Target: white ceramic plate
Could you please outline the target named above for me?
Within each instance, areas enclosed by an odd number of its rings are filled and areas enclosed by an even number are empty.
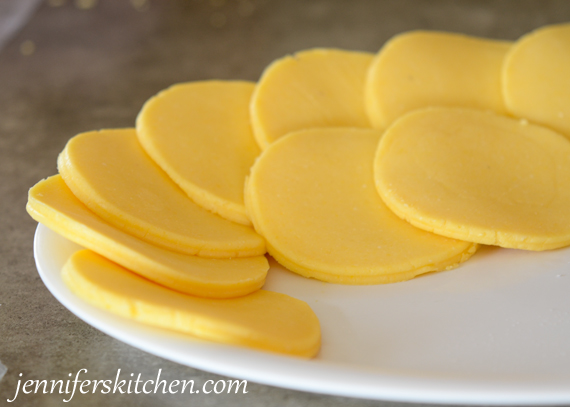
[[[145,326],[116,316],[93,307],[76,298],[66,287],[60,277],[60,270],[67,258],[80,247],[39,224],[34,241],[36,264],[45,285],[62,304],[84,321],[115,338],[145,351],[179,363],[212,372],[271,385],[320,393],[367,398],[415,402],[477,404],[570,404],[570,248],[539,253],[483,247],[472,259],[455,270],[426,275],[407,282],[380,286],[345,286],[328,284],[302,278],[273,263],[265,289],[286,293],[305,301],[312,307],[321,321],[323,338],[322,350],[315,360],[304,360],[202,341],[180,334]]]

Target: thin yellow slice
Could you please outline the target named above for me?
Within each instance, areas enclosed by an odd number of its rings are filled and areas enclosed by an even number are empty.
[[[380,143],[375,162],[375,173],[377,189],[388,206],[398,215],[418,227],[438,234],[463,240],[506,247],[533,250],[553,249],[570,244],[570,142],[561,135],[549,129],[489,112],[456,108],[427,108],[410,113],[397,121],[387,130]]]
[[[569,72],[570,60],[570,24],[557,25],[544,27],[522,37],[516,42],[507,56],[503,70],[503,88],[505,100],[508,110],[514,115],[531,120],[563,133],[566,137],[570,137],[570,76]]]
[[[63,236],[101,255],[150,280],[175,290],[202,297],[228,298],[246,295],[259,289],[263,286],[269,266],[265,256],[230,259],[209,259],[173,252],[148,243],[123,232],[107,223],[90,211],[71,192],[59,174],[40,182],[30,189],[26,208],[29,214],[37,221],[42,223]]]
[[[243,297],[228,299],[210,299],[194,297],[165,288],[142,278],[88,250],[81,250],[72,255],[63,268],[62,277],[70,290],[87,302],[121,316],[147,324],[190,334],[203,339],[303,357],[312,357],[318,352],[320,345],[320,328],[318,318],[306,303],[283,294],[262,290]]]
[[[350,284],[370,284],[387,283],[406,280],[427,272],[453,268],[470,257],[476,251],[476,245],[435,235],[416,228],[394,215],[384,204],[375,190],[373,176],[373,159],[381,132],[377,130],[332,128],[306,130],[289,134],[264,151],[254,166],[246,186],[246,206],[257,231],[266,238],[269,253],[289,269],[301,275],[335,283]]]
[[[253,136],[249,116],[249,105],[255,84],[251,82],[233,81],[205,81],[175,85],[159,93],[144,105],[137,119],[137,135],[144,149],[163,170],[186,192],[190,198],[203,207],[229,220],[246,225],[251,224],[246,215],[243,199],[244,180],[260,150]]]
[[[371,127],[364,106],[364,90],[366,74],[373,57],[373,54],[332,49],[314,49],[304,51],[276,60],[266,68],[255,90],[251,105],[251,117],[255,138],[263,150],[273,142],[289,132],[309,128],[334,126],[341,127]]]
[[[71,190],[88,208],[113,225],[137,237],[172,250],[205,257],[225,258],[261,255],[265,252],[264,240],[249,227],[228,221],[198,206],[152,161],[140,146],[134,129],[114,129],[82,133],[72,138],[58,158],[58,168],[64,180]]]
[[[511,45],[510,42],[491,40],[450,33],[421,31],[412,31],[397,36],[387,42],[377,55],[370,68],[366,88],[366,106],[371,122],[375,128],[385,128],[401,115],[415,109],[431,106],[452,106],[490,109],[499,112],[506,112],[501,89],[501,69],[504,58]]]

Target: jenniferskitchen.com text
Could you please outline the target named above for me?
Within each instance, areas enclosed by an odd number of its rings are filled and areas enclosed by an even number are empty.
[[[247,394],[247,380],[220,379],[216,381],[212,380],[207,380],[200,385],[193,380],[168,380],[161,379],[162,368],[158,370],[157,376],[151,379],[143,380],[140,373],[136,376],[132,372],[127,379],[121,377],[121,369],[118,369],[114,379],[98,380],[80,378],[87,373],[87,369],[80,369],[75,375],[69,373],[70,379],[62,380],[26,380],[20,372],[14,396],[6,402],[14,402],[21,393],[28,394],[61,394],[64,403],[71,401],[76,394],[93,394],[98,392],[102,394],[203,394]]]

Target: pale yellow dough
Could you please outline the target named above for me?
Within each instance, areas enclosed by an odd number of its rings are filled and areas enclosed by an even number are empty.
[[[123,232],[107,223],[90,211],[74,196],[60,176],[56,175],[40,182],[30,189],[26,208],[29,214],[37,221],[42,223],[63,236],[93,251],[150,280],[175,290],[202,297],[227,298],[246,295],[259,289],[263,286],[269,266],[265,256],[230,259],[208,259],[170,251],[148,243]]]
[[[545,128],[489,112],[455,108],[428,108],[416,111],[402,117],[387,130],[380,143],[375,160],[375,175],[378,191],[388,206],[398,215],[420,228],[446,236],[469,241],[506,247],[533,250],[553,249],[570,244],[570,142],[561,135]]]
[[[368,53],[347,51],[332,49],[311,49],[278,59],[268,66],[262,75],[254,93],[251,104],[251,117],[255,138],[263,150],[277,139],[292,131],[318,127],[371,127],[364,106],[364,89],[367,71],[374,55]]]
[[[563,133],[566,137],[570,138],[570,23],[544,27],[522,37],[514,44],[505,61],[503,69],[503,88],[505,100],[508,110],[516,116],[528,119]]]
[[[251,82],[233,81],[206,81],[174,85],[147,101],[137,118],[137,134],[144,149],[165,172],[199,205],[229,220],[250,226],[250,222],[246,215],[243,199],[244,180],[260,150],[253,136],[249,116],[249,105],[255,84]]]
[[[501,89],[501,71],[504,58],[511,45],[511,42],[491,40],[450,33],[422,31],[413,31],[396,36],[385,44],[375,58],[370,68],[366,85],[366,106],[371,122],[375,128],[385,128],[401,115],[418,108],[433,106],[451,106],[489,109],[499,112],[506,112]]]
[[[58,158],[59,172],[72,191],[88,208],[113,225],[137,237],[169,249],[199,256],[221,258],[254,256],[265,253],[264,240],[249,227],[228,221],[198,206],[149,158],[140,145],[134,129],[115,129],[82,133],[72,138]]]
[[[320,327],[317,317],[306,303],[283,294],[261,290],[246,296],[232,299],[210,299],[194,297],[165,288],[142,278],[88,250],[81,250],[72,255],[63,268],[62,275],[63,279],[72,292],[93,305],[118,315],[151,325],[187,333],[203,339],[303,357],[312,357],[318,352],[320,345]]]
[[[375,190],[373,176],[373,159],[381,132],[376,130],[356,129],[314,129],[291,133],[270,146],[256,162],[246,185],[246,205],[256,230],[267,239],[268,252],[287,268],[304,276],[335,283],[350,284],[372,284],[402,281],[426,272],[449,269],[468,259],[476,251],[476,245],[435,235],[416,228],[394,215],[384,204]]]

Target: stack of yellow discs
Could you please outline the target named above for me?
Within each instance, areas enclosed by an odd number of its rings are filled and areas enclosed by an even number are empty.
[[[419,228],[457,239],[512,248],[535,250],[553,249],[570,244],[570,143],[563,136],[545,128],[491,113],[459,108],[426,108],[404,116],[388,129],[379,146],[375,161],[376,186],[384,201],[396,214]]]
[[[135,129],[110,129],[79,134],[70,140],[57,160],[60,174],[43,181],[30,190],[27,209],[33,218],[92,251],[80,251],[70,258],[62,275],[72,291],[92,304],[131,319],[213,340],[306,357],[315,356],[321,343],[318,319],[307,304],[284,295],[260,290],[269,268],[265,249],[282,265],[303,276],[340,284],[373,284],[403,281],[424,273],[454,268],[471,257],[480,243],[527,250],[556,249],[570,244],[570,82],[566,67],[570,64],[570,24],[542,28],[513,43],[439,32],[415,31],[393,37],[377,54],[333,49],[311,49],[281,58],[269,65],[257,83],[241,81],[207,81],[175,85],[148,100],[138,116]]]

